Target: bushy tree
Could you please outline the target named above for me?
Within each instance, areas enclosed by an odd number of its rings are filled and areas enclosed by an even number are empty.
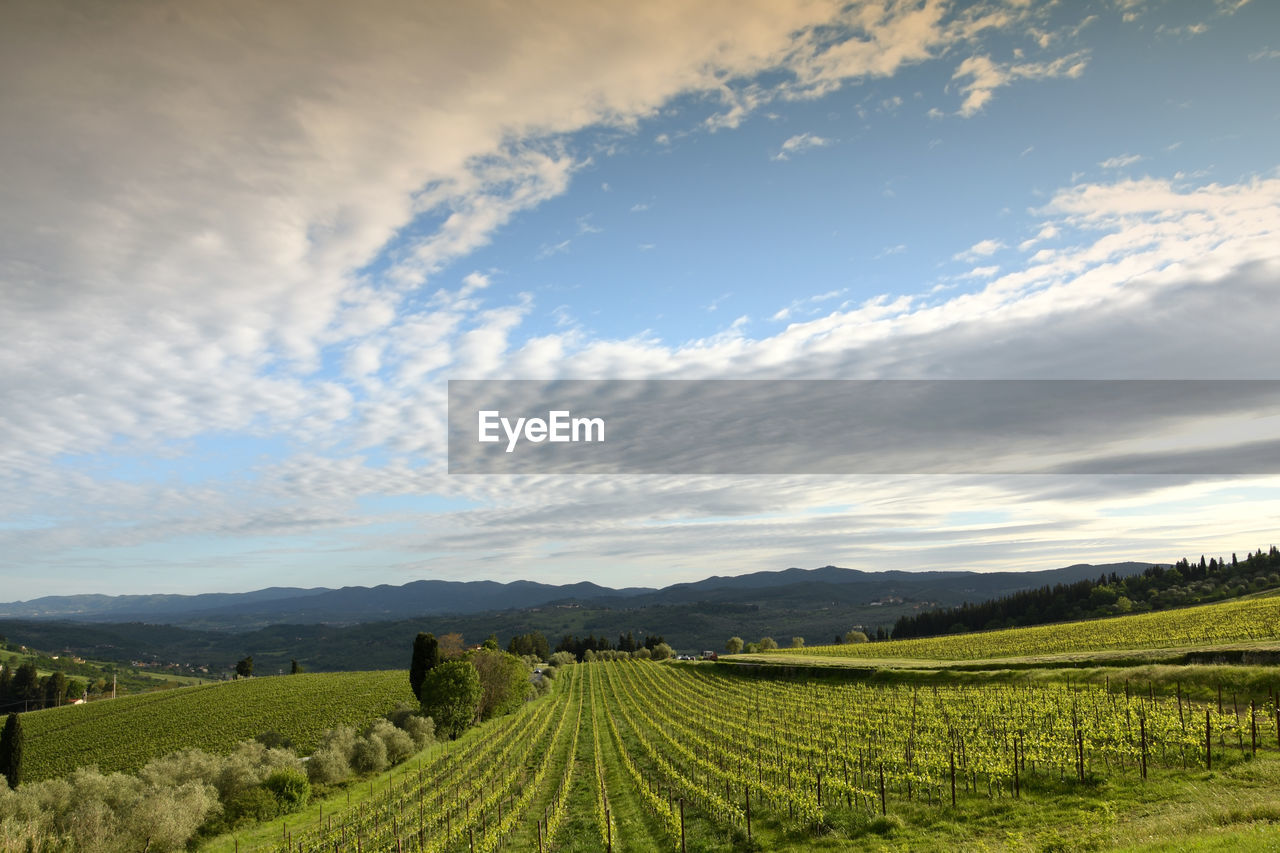
[[[224,758],[198,749],[188,749],[151,760],[139,773],[144,782],[159,787],[175,787],[191,782],[213,785],[219,774]]]
[[[59,707],[65,700],[68,688],[68,682],[64,672],[56,671],[42,680],[41,685],[42,700],[44,707]]]
[[[359,773],[364,774],[379,772],[386,768],[388,762],[386,746],[380,739],[371,737],[357,739],[352,755],[351,763],[352,769]]]
[[[843,643],[848,644],[864,643],[868,642],[868,637],[865,632],[855,629],[846,632],[843,636]]]
[[[725,648],[727,653],[732,654],[738,654],[743,650],[744,644],[742,638],[734,636],[727,641]]]
[[[557,667],[577,663],[577,656],[570,652],[559,651],[550,654],[549,661],[552,665]]]
[[[652,651],[652,658],[655,660],[665,660],[671,658],[675,652],[669,644],[663,642],[657,644]]]
[[[258,786],[276,769],[287,767],[302,770],[301,762],[292,751],[284,749],[272,749],[255,741],[243,741],[237,745],[234,751],[224,758],[217,776],[213,781],[219,795],[224,801],[241,791]]]
[[[235,668],[236,673],[238,677],[247,678],[252,676],[253,670],[253,657],[249,655],[237,662]]]
[[[24,705],[37,703],[40,697],[40,681],[37,668],[33,662],[27,661],[18,667],[14,674],[11,689],[13,699],[24,703]]]
[[[478,672],[482,690],[478,711],[479,719],[485,720],[517,710],[534,691],[530,680],[531,671],[521,659],[511,654],[494,649],[486,648],[469,653],[468,659]]]
[[[777,642],[771,637],[763,637],[759,642],[759,651],[768,651],[778,649]]]
[[[469,660],[455,660],[442,663],[429,672],[422,685],[421,699],[423,714],[432,718],[439,733],[455,738],[473,723],[483,694],[479,673]]]
[[[340,750],[330,746],[322,746],[312,753],[307,763],[307,773],[310,780],[317,784],[335,784],[344,780],[351,775],[351,768],[348,756]]]
[[[458,632],[452,632],[442,635],[439,639],[439,654],[441,660],[461,658],[465,653],[464,640],[463,635]]]
[[[371,727],[367,738],[380,740],[383,744],[387,762],[394,765],[400,763],[415,752],[414,742],[408,733],[392,724],[388,719],[375,720]]]
[[[406,719],[400,727],[411,737],[416,748],[421,749],[433,742],[435,727],[432,719],[415,714]]]
[[[235,827],[243,824],[271,820],[279,814],[279,804],[273,794],[263,786],[255,786],[234,793],[223,800],[223,826]]]

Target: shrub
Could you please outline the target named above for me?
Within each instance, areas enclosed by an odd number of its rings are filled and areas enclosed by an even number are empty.
[[[342,751],[333,747],[322,747],[313,753],[307,763],[307,773],[310,780],[317,784],[335,784],[344,780],[351,775],[351,767],[347,755]]]
[[[146,782],[158,787],[177,786],[193,781],[215,786],[224,762],[222,758],[198,749],[191,749],[173,753],[151,761],[139,772],[139,776]]]
[[[340,726],[333,729],[327,730],[322,737],[320,747],[332,749],[342,756],[346,761],[350,762],[358,739],[357,732],[350,726]]]
[[[290,813],[298,810],[306,804],[310,797],[311,787],[306,775],[291,768],[281,768],[272,772],[263,783],[262,787],[273,796],[277,805],[277,815]]]
[[[393,765],[399,763],[413,754],[415,750],[413,741],[409,734],[393,725],[387,720],[379,720],[374,722],[368,736],[370,740],[380,740],[383,745],[387,762]]]
[[[273,793],[261,786],[256,786],[238,792],[223,801],[224,812],[223,819],[228,828],[244,823],[269,820],[277,816],[279,805]]]
[[[361,738],[356,741],[351,760],[351,768],[361,774],[380,772],[387,767],[387,750],[385,744],[379,739],[374,737]]]
[[[434,741],[434,723],[432,719],[415,714],[406,719],[401,727],[412,739],[416,749],[422,749]]]

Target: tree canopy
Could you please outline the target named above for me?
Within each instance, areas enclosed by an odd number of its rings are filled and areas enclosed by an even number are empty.
[[[474,722],[482,696],[481,678],[476,668],[469,660],[452,660],[440,664],[429,671],[423,681],[420,696],[423,714],[432,718],[437,732],[455,738]]]

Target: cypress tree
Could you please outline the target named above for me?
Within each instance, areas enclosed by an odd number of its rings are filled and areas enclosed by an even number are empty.
[[[4,775],[11,789],[15,788],[21,783],[22,773],[23,734],[19,715],[15,713],[10,713],[2,732],[0,732],[0,770]]]
[[[412,659],[409,676],[412,689],[415,697],[421,698],[421,688],[427,673],[440,662],[438,642],[432,633],[419,632],[414,640]]]

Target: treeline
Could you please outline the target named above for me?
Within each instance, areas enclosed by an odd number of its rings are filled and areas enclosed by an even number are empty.
[[[502,651],[495,635],[490,635],[481,647],[465,650],[460,633],[445,634],[438,639],[433,633],[419,632],[414,640],[409,673],[410,687],[420,703],[422,714],[433,719],[435,733],[455,738],[475,723],[515,711],[548,685],[543,679],[533,679],[533,658]]]
[[[893,640],[1045,624],[1203,604],[1280,587],[1280,549],[1273,545],[1267,553],[1260,549],[1241,560],[1233,553],[1230,559],[1200,557],[1197,563],[1182,559],[1170,566],[1153,566],[1138,574],[1122,577],[1114,573],[1072,583],[1027,590],[976,604],[972,603],[901,617],[892,629]]]
[[[26,711],[58,706],[72,702],[86,694],[86,684],[76,679],[70,679],[60,671],[41,677],[34,661],[28,661],[14,668],[11,664],[0,666],[0,711]]]
[[[647,635],[639,642],[630,630],[626,635],[619,634],[616,644],[612,643],[608,637],[590,635],[580,638],[570,634],[564,635],[555,648],[556,652],[567,652],[573,654],[580,661],[585,660],[588,652],[598,653],[612,651],[630,654],[646,648],[651,654],[661,645],[666,644],[662,635]]]

